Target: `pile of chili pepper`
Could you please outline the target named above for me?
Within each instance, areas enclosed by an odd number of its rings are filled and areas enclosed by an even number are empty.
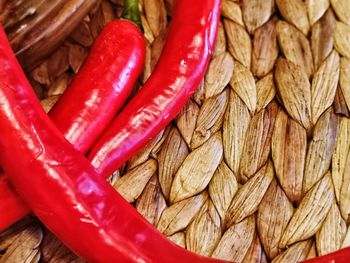
[[[141,71],[145,55],[145,45],[142,35],[135,25],[126,21],[113,21],[106,26],[96,40],[84,65],[68,89],[48,115],[43,111],[8,42],[4,31],[0,27],[0,163],[4,171],[0,176],[0,230],[12,224],[32,210],[44,224],[78,255],[90,262],[222,262],[188,252],[169,241],[159,233],[108,184],[106,179],[153,138],[177,115],[196,89],[204,75],[213,47],[219,20],[220,0],[192,1],[177,0],[175,6],[166,44],[155,70],[144,86],[128,104],[118,113],[131,91]],[[346,262],[347,249],[335,255],[329,255],[316,262],[329,262],[338,258],[337,262]],[[86,158],[83,154],[90,151]]]
[[[218,25],[220,4],[220,0],[211,0],[205,1],[193,0],[190,6],[186,0],[178,0],[175,6],[167,40],[158,64],[150,78],[136,95],[112,121],[113,117],[123,104],[141,70],[144,54],[144,44],[139,32],[127,22],[113,22],[107,26],[96,41],[88,58],[80,72],[66,92],[49,114],[54,122],[51,121],[41,107],[11,49],[4,32],[0,30],[0,129],[2,133],[0,137],[0,163],[6,175],[2,175],[0,184],[10,196],[11,206],[17,204],[17,214],[8,216],[8,224],[28,212],[27,206],[37,215],[39,219],[69,247],[80,256],[90,262],[176,262],[180,259],[186,262],[219,262],[216,260],[202,257],[186,251],[170,242],[159,233],[144,219],[106,182],[106,178],[143,147],[175,117],[195,91],[204,75],[213,47]],[[87,159],[82,154],[91,148]],[[113,49],[113,45],[119,45],[118,49]]]
[[[102,31],[92,47],[90,53],[83,66],[73,81],[71,85],[49,113],[50,118],[68,141],[73,145],[75,149],[85,154],[92,146],[101,133],[108,125],[119,110],[130,93],[141,71],[145,56],[145,46],[143,37],[137,27],[133,23],[126,21],[120,20],[109,23]],[[9,183],[7,176],[3,174],[0,177],[0,230],[1,230],[11,225],[30,211]]]

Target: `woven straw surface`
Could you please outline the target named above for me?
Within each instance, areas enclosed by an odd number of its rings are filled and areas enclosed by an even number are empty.
[[[200,254],[237,262],[294,262],[326,254],[350,245],[350,113],[350,1],[344,0],[222,0],[221,21],[214,53],[202,84],[178,117],[146,147],[110,178],[112,186],[162,233],[180,246]],[[103,0],[90,13],[56,51],[42,61],[39,66],[27,74],[45,109],[49,110],[64,91],[82,64],[94,39],[105,23],[120,16],[122,9],[120,0],[109,1]],[[0,234],[0,262],[84,262],[72,253],[31,215]],[[147,42],[147,55],[144,71],[135,88],[135,92],[148,78],[156,64],[166,39],[167,29],[173,4],[171,0],[142,0],[141,4],[144,35]],[[8,22],[9,17],[0,17]],[[0,1],[1,6],[7,1]]]

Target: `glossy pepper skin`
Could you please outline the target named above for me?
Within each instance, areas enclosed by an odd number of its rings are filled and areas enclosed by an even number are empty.
[[[74,79],[70,86],[55,105],[49,113],[50,117],[58,126],[61,131],[70,142],[74,144],[76,149],[84,153],[90,149],[97,138],[112,120],[123,105],[135,84],[139,75],[143,68],[143,64],[145,57],[145,42],[143,36],[137,26],[126,20],[115,20],[106,25],[95,42],[88,57],[79,73]]]
[[[0,231],[1,231],[8,227],[17,221],[30,212],[30,210],[23,200],[17,193],[5,174],[2,171],[0,174]]]
[[[104,263],[115,262],[180,262],[221,262],[217,260],[202,257],[191,253],[170,242],[158,232],[101,177],[96,174],[95,170],[84,156],[74,149],[44,112],[36,98],[7,41],[4,32],[0,30],[0,129],[3,133],[0,137],[0,163],[18,192],[24,199],[41,221],[69,247],[87,261]]]
[[[176,0],[175,5],[166,43],[157,65],[149,79],[137,94],[127,105],[103,134],[91,151],[88,157],[98,172],[106,176],[111,174],[149,142],[153,138],[177,115],[197,88],[204,75],[214,45],[219,19],[219,0],[209,0],[205,1],[199,0]]]
[[[145,56],[145,46],[144,39],[139,29],[132,23],[125,20],[115,20],[106,25],[96,40],[82,68],[64,94],[50,112],[49,115],[58,128],[68,141],[78,150],[84,154],[89,150],[97,138],[111,121],[122,106],[133,87],[143,67]],[[29,209],[13,189],[5,175],[0,175],[0,231],[14,223],[28,213]]]

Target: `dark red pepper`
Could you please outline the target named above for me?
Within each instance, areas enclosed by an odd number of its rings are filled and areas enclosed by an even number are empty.
[[[138,77],[142,70],[145,56],[145,46],[144,39],[139,29],[132,23],[125,20],[117,20],[111,22],[105,26],[96,40],[82,68],[73,81],[67,90],[50,112],[49,115],[66,139],[70,141],[76,149],[84,153],[90,148],[97,138],[111,121],[122,106],[133,87]],[[4,175],[0,175],[0,231],[5,228],[14,223],[29,212],[29,208],[24,203],[11,186],[7,179]]]
[[[94,169],[86,158],[74,149],[48,117],[38,102],[7,41],[5,33],[1,29],[0,34],[0,129],[2,133],[0,137],[0,163],[18,192],[24,199],[43,223],[67,245],[80,256],[90,262],[199,262],[220,262],[220,261],[199,256],[186,251],[168,240],[158,232],[101,177],[97,175]],[[212,1],[214,11],[218,9],[217,2]]]

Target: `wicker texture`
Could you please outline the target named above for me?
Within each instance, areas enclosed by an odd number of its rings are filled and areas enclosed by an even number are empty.
[[[172,241],[187,249],[203,255],[239,262],[295,262],[332,252],[349,245],[350,201],[350,41],[350,3],[346,0],[223,0],[221,21],[214,53],[202,84],[178,117],[146,147],[111,177],[111,184],[152,224]],[[80,24],[65,42],[28,75],[33,87],[47,112],[64,91],[81,66],[95,37],[106,22],[119,17],[122,10],[121,1],[102,1]],[[83,262],[66,248],[34,218],[29,216],[0,235],[0,262]],[[142,24],[147,42],[147,54],[145,68],[135,91],[147,80],[156,64],[166,39],[167,27],[173,4],[171,0],[143,0],[140,5],[142,10]]]

